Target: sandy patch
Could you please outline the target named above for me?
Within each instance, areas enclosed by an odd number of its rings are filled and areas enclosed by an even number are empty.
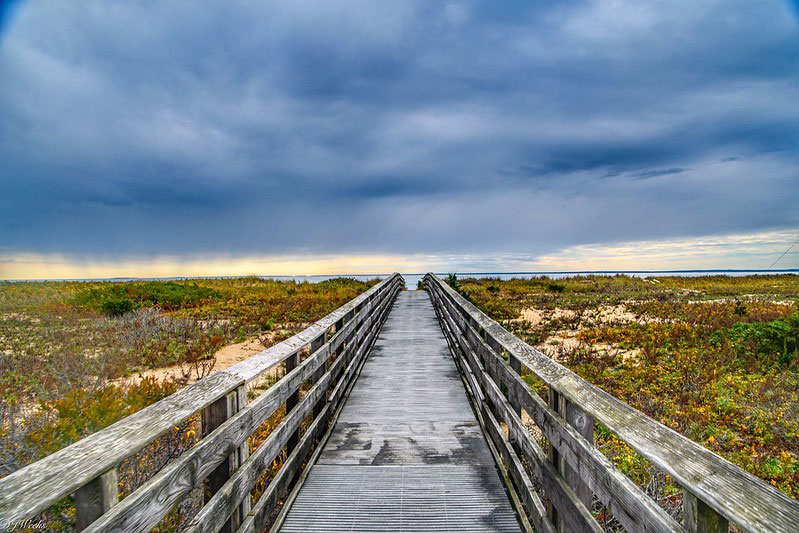
[[[764,299],[756,295],[743,295],[736,298],[723,298],[700,300],[689,300],[685,303],[692,304],[711,304],[715,303],[719,304],[734,303],[739,302],[743,304],[758,302],[763,303],[767,303],[777,305],[791,306],[796,303],[792,300],[770,299]]]
[[[549,321],[557,319],[572,319],[577,316],[576,312],[572,310],[563,308],[547,309],[526,308],[521,311],[520,318],[515,319],[515,321],[528,321],[534,326],[544,321]]]
[[[604,305],[598,307],[595,315],[599,322],[606,324],[609,323],[622,323],[638,322],[640,321],[639,317],[627,310],[626,306],[619,304],[621,305]]]
[[[272,344],[273,334],[269,334],[265,336],[249,339],[243,342],[227,345],[216,352],[212,371],[224,370],[256,354]],[[146,370],[121,378],[111,381],[115,384],[128,383],[137,383],[146,378],[154,378],[160,381],[177,381],[188,385],[197,381],[196,372],[187,365],[173,365],[166,367]]]

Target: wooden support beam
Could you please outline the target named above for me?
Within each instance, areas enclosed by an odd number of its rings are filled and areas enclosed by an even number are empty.
[[[310,349],[311,353],[314,353],[324,345],[327,339],[327,333],[325,332],[310,343]],[[324,393],[313,409],[313,417],[316,418],[321,412],[327,400],[327,395]],[[326,371],[326,365],[321,365],[312,378],[313,385],[319,381]]]
[[[299,388],[288,397],[285,403],[285,416],[287,416],[296,406],[299,402]],[[285,373],[287,374],[296,368],[300,362],[300,353],[299,351],[285,361]],[[288,438],[286,448],[286,454],[289,455],[296,446],[299,440],[299,428]]]
[[[559,412],[570,426],[576,429],[579,434],[589,443],[593,444],[594,440],[594,428],[595,424],[594,419],[578,406],[561,395],[560,400],[560,408]],[[578,470],[574,468],[561,457],[561,469],[565,479],[569,485],[583,503],[588,509],[592,509],[593,497],[591,489],[586,481],[580,474]]]
[[[560,455],[556,447],[550,442],[547,443],[547,459],[553,464],[555,469],[558,473],[563,474],[563,466]],[[547,505],[547,509],[550,521],[554,526],[557,531],[563,531],[563,522],[551,500]],[[560,394],[551,387],[548,387],[548,406],[557,413],[559,412],[560,400]]]
[[[729,522],[722,516],[687,490],[683,490],[683,524],[686,530],[691,533],[728,533],[729,529]]]
[[[77,490],[75,494],[76,516],[76,529],[81,532],[118,502],[118,482],[117,469],[113,468]]]
[[[201,422],[203,439],[209,435],[238,411],[238,391],[234,391],[221,398],[203,410]],[[204,502],[208,502],[227,481],[239,465],[239,449],[229,456],[227,461],[222,461],[212,472],[205,481],[204,496]],[[237,514],[228,518],[224,525],[219,531],[223,533],[233,533],[240,517]]]

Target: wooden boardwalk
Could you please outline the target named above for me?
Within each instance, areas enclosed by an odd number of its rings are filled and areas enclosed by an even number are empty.
[[[444,337],[428,294],[421,291],[404,291],[399,294],[327,442],[291,507],[282,526],[285,532],[346,531],[519,531],[518,523]]]
[[[425,292],[402,292],[405,282],[396,272],[297,334],[224,370],[220,370],[89,436],[0,479],[0,533],[32,523],[65,497],[74,496],[76,529],[88,533],[152,531],[198,488],[203,489],[203,505],[185,528],[188,533],[286,531],[523,531],[603,533],[598,518],[620,524],[631,533],[727,533],[729,523],[744,532],[799,532],[799,502],[586,381],[509,332],[433,273],[423,277]],[[600,424],[682,487],[682,519],[670,515],[594,446],[595,425]],[[201,438],[133,492],[119,499],[119,465],[182,423],[201,420]],[[285,408],[281,421],[254,450],[247,441],[266,421]],[[546,399],[529,385],[531,377],[546,388]],[[265,489],[258,482],[267,470],[273,474]],[[276,371],[283,377],[264,390]],[[530,420],[540,433],[530,432]],[[598,501],[605,511],[596,514]]]

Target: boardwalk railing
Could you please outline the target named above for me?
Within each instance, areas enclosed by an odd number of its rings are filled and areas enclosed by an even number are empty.
[[[294,483],[315,442],[324,434],[383,322],[398,291],[405,285],[400,275],[394,274],[300,333],[225,370],[217,372],[128,417],[0,480],[0,530],[13,530],[69,494],[75,494],[78,529],[89,531],[148,531],[161,521],[184,496],[205,483],[206,502],[190,524],[190,531],[261,531],[269,523],[273,510]],[[202,412],[202,438],[126,498],[117,502],[117,466],[171,429]],[[248,438],[284,404],[286,411],[284,419],[250,455]],[[283,449],[288,457],[257,502],[251,507],[251,490]],[[286,374],[248,404],[248,385],[282,367]],[[301,426],[309,418],[311,423],[300,436]]]
[[[594,495],[629,532],[678,531],[727,532],[730,522],[746,531],[778,532],[799,531],[799,503],[773,487],[594,386],[525,343],[492,320],[436,276],[428,273],[423,282],[431,297],[448,341],[466,378],[481,424],[500,456],[515,491],[524,508],[526,518],[540,531],[602,531],[591,512]],[[594,424],[598,421],[654,465],[669,475],[683,488],[683,519],[680,525],[620,471],[593,444]],[[530,372],[548,386],[548,402],[540,398],[521,376]],[[545,450],[522,422],[523,411],[533,420],[548,444]],[[535,487],[541,487],[545,500],[540,497]]]

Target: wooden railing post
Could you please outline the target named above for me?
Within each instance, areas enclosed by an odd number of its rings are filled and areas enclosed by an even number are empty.
[[[727,533],[729,530],[729,523],[725,518],[710,507],[687,490],[683,490],[683,524],[687,532],[695,533]]]
[[[82,531],[118,502],[118,482],[117,469],[113,468],[88,483],[76,491],[75,495],[76,515],[76,530]]]
[[[547,504],[547,513],[551,522],[557,531],[563,531],[563,520],[559,515],[557,510],[550,500]],[[556,448],[551,443],[547,443],[547,453],[549,461],[554,465],[557,471],[562,473],[562,463],[560,455]],[[551,409],[556,412],[560,412],[560,394],[550,386],[548,389],[548,404]]]
[[[239,506],[239,515],[233,517],[233,530],[237,529],[246,518],[251,509],[252,503],[251,497],[248,493]],[[231,465],[231,471],[243,465],[249,457],[250,454],[249,439],[245,439],[239,449],[237,461]],[[236,393],[237,402],[236,407],[236,412],[240,411],[246,408],[248,401],[248,389],[246,383],[237,388]]]
[[[310,351],[312,354],[315,352],[325,344],[327,337],[327,333],[325,332],[310,343]],[[315,419],[323,409],[327,400],[327,393],[322,395],[313,409],[313,418]],[[314,374],[311,381],[315,384],[320,380],[327,370],[327,365],[325,361]]]
[[[522,378],[522,365],[521,361],[518,357],[511,353],[509,356],[509,364],[512,370],[518,375]],[[521,404],[515,400],[510,403],[516,403],[515,407],[513,407],[515,412],[520,416],[522,411]]]
[[[221,397],[202,411],[202,431],[203,439],[207,436],[237,412],[239,407],[239,393],[238,389]],[[204,501],[208,502],[218,490],[222,487],[239,465],[240,453],[239,449],[216,467],[205,481]],[[226,522],[220,531],[224,533],[232,532],[239,523],[238,513],[234,513]]]
[[[345,363],[345,367],[349,364],[353,355],[351,348],[352,340],[355,334],[355,330],[353,328],[348,334],[343,344],[344,345],[344,349],[343,353],[346,359]],[[356,314],[356,310],[352,310],[345,315],[345,324],[353,320]]]
[[[299,402],[299,397],[300,393],[299,388],[287,398],[285,405],[285,417],[293,410]],[[294,354],[285,360],[285,373],[287,374],[299,365],[301,353],[299,350]],[[294,432],[293,432],[287,441],[286,450],[286,454],[289,456],[296,446],[299,440],[299,428]]]
[[[550,408],[564,418],[569,425],[576,429],[578,433],[590,443],[593,443],[593,437],[595,420],[579,407],[551,387],[549,387],[548,403]],[[593,495],[589,486],[576,470],[570,466],[552,444],[548,444],[548,450],[549,458],[585,507],[590,510],[593,503]],[[556,509],[550,508],[550,517],[553,523],[562,531],[563,521],[557,517]]]
[[[561,395],[561,414],[569,425],[576,429],[581,436],[590,443],[594,443],[594,429],[595,423],[594,419],[578,406]],[[589,486],[578,472],[563,460],[562,470],[565,480],[588,510],[592,509],[593,499],[593,495]]]

